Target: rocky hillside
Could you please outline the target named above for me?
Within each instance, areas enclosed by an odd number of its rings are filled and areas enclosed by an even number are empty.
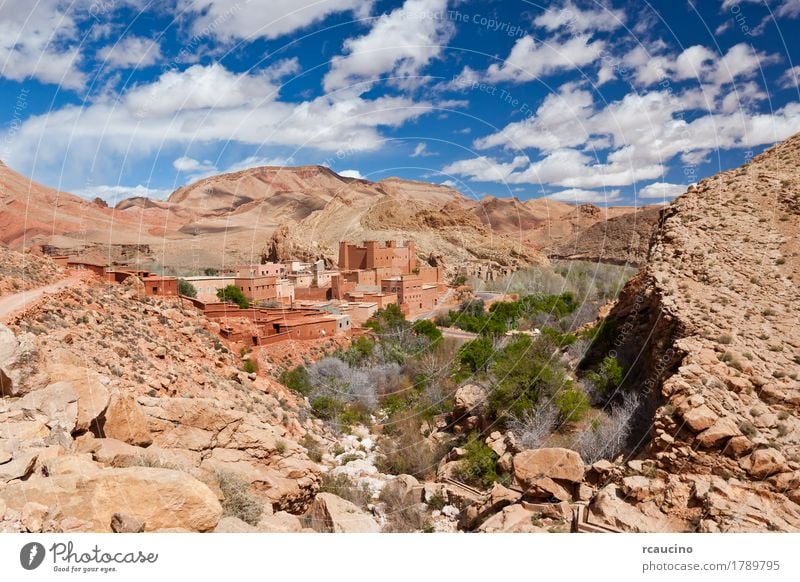
[[[0,296],[18,292],[51,283],[63,276],[63,270],[50,260],[29,254],[18,253],[0,245]]]
[[[550,258],[581,260],[640,266],[646,262],[651,240],[658,223],[660,208],[647,207],[641,210],[630,212],[601,221],[579,230],[567,240],[561,241],[549,249]]]
[[[633,531],[671,529],[690,531],[800,531],[800,295],[797,284],[800,273],[800,136],[795,136],[738,168],[702,181],[664,210],[646,267],[627,285],[605,324],[604,342],[599,342],[586,364],[597,362],[613,349],[622,363],[630,367],[625,385],[645,397],[652,413],[636,436],[648,443],[638,460],[605,469],[600,491],[590,506],[600,520]]]
[[[273,381],[240,371],[240,361],[215,338],[215,325],[193,311],[185,311],[175,304],[142,298],[142,286],[110,286],[94,283],[62,290],[0,329],[0,378],[3,394],[0,404],[0,531],[157,531],[203,531],[241,526],[234,518],[245,520],[264,531],[300,531],[299,515],[309,506],[318,487],[320,467],[309,459],[306,448],[298,443],[324,443],[325,435],[318,421],[305,420],[300,400]],[[100,496],[106,501],[99,505],[92,501]]]

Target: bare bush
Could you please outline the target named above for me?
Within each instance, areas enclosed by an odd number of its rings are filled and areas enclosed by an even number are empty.
[[[366,368],[351,367],[340,359],[333,357],[328,357],[308,366],[308,379],[312,387],[309,397],[312,401],[316,398],[323,397],[330,397],[344,403],[356,403],[364,406],[370,410],[374,410],[378,404],[379,395],[391,393],[401,372],[400,366],[396,363],[377,364]]]
[[[633,418],[639,405],[639,397],[633,394],[626,394],[622,404],[615,407],[606,419],[597,419],[576,435],[573,446],[579,453],[585,462],[590,464],[602,459],[612,459],[622,451],[632,429]]]
[[[524,446],[531,449],[538,448],[552,432],[556,426],[559,416],[559,412],[555,406],[551,403],[547,402],[532,410],[528,410],[518,417],[511,417],[508,423],[509,428],[519,442]]]
[[[236,517],[252,525],[256,525],[259,521],[263,512],[264,503],[250,491],[247,483],[235,474],[224,471],[219,471],[215,475],[223,495],[222,506],[224,515]]]

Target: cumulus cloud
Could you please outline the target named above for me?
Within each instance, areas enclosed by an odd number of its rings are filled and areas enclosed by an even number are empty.
[[[445,166],[441,172],[445,174],[466,176],[475,181],[494,182],[504,182],[510,177],[514,170],[518,169],[527,165],[528,161],[527,156],[518,156],[514,158],[512,162],[504,164],[492,158],[482,156],[476,158],[458,161]]]
[[[173,161],[173,167],[181,172],[194,172],[212,170],[217,169],[212,162],[208,161],[201,162],[193,158],[187,156],[183,156]]]
[[[797,89],[800,85],[800,66],[795,66],[786,70],[782,75],[779,80],[780,86],[783,88],[788,88]]]
[[[60,0],[40,0],[33,2],[26,0],[5,0],[0,6],[0,77],[17,81],[32,77],[44,83],[57,84],[70,90],[84,87],[86,76],[80,69],[82,57],[79,50],[77,22],[67,3]]]
[[[191,33],[198,36],[212,36],[221,41],[262,38],[273,39],[303,29],[336,13],[352,12],[357,18],[363,18],[369,15],[373,3],[372,0],[338,0],[334,1],[306,0],[270,0],[266,1],[218,0],[178,0],[177,13],[185,16],[190,22]]]
[[[559,201],[577,204],[583,204],[587,203],[604,205],[619,201],[621,198],[620,190],[602,191],[572,188],[549,195],[547,198]]]
[[[140,68],[152,65],[160,61],[162,57],[159,44],[152,40],[141,37],[129,36],[112,45],[107,45],[98,51],[98,58],[113,67],[125,69],[130,68]]]
[[[638,191],[638,198],[657,199],[672,199],[684,193],[687,189],[686,185],[663,182],[654,182],[642,188]]]
[[[489,66],[486,73],[486,79],[491,82],[509,82],[523,83],[564,70],[576,70],[597,60],[605,47],[605,42],[600,40],[592,41],[588,35],[579,35],[563,40],[555,38],[544,41],[536,41],[531,35],[518,39],[507,58],[500,63],[496,63]]]
[[[328,91],[344,88],[363,81],[373,80],[385,75],[389,75],[401,78],[392,81],[396,84],[416,75],[435,58],[439,56],[455,30],[454,25],[445,19],[432,17],[447,9],[447,0],[406,0],[403,6],[377,19],[368,33],[362,36],[346,40],[344,44],[345,55],[334,57],[331,62],[331,69],[324,78],[324,89]]]
[[[339,176],[350,178],[354,178],[363,180],[367,179],[357,170],[353,169],[350,169],[337,172]]]
[[[603,7],[599,7],[595,9],[588,8],[584,9],[579,7],[573,1],[568,1],[548,9],[534,19],[534,25],[552,31],[563,29],[580,32],[595,31],[611,32],[622,26],[625,22],[626,18],[624,11]]]
[[[434,104],[404,96],[386,95],[370,99],[350,94],[325,95],[301,102],[285,102],[278,99],[274,87],[263,73],[234,73],[219,65],[195,65],[183,71],[167,71],[151,83],[137,86],[120,96],[118,100],[67,106],[27,118],[15,129],[12,149],[8,153],[9,162],[29,174],[36,172],[41,180],[62,178],[47,174],[49,168],[67,168],[75,174],[71,181],[80,183],[84,170],[96,163],[114,168],[124,158],[133,163],[157,152],[190,145],[232,142],[260,146],[280,146],[334,152],[342,150],[361,152],[378,149],[384,142],[383,129],[399,126],[434,110]]]

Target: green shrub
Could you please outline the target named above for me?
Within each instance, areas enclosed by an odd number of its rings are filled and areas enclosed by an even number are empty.
[[[560,416],[561,422],[578,422],[584,418],[590,407],[590,402],[588,396],[581,390],[570,385],[569,387],[558,392],[554,398],[554,403],[559,412]]]
[[[179,278],[177,282],[178,290],[178,294],[185,296],[195,298],[197,297],[197,293],[196,289],[190,282],[185,280],[186,279]]]
[[[243,364],[243,370],[249,374],[257,372],[257,363],[251,359],[246,359]]]
[[[314,414],[318,417],[324,420],[331,420],[337,417],[344,409],[342,402],[330,396],[319,396],[311,401],[311,407]]]
[[[306,396],[311,392],[312,388],[309,379],[307,369],[302,365],[292,370],[286,370],[281,373],[279,377],[279,382],[288,388]]]
[[[625,376],[625,370],[620,364],[616,358],[607,355],[603,360],[598,370],[587,373],[587,379],[596,387],[598,391],[604,394],[609,394],[614,392],[620,387]]]
[[[479,436],[472,433],[463,447],[466,452],[465,456],[461,459],[455,475],[464,483],[478,487],[489,487],[500,478],[496,470],[497,455]]]
[[[348,501],[363,509],[372,501],[372,494],[366,483],[359,485],[345,474],[341,474],[334,477],[327,473],[321,475],[321,483],[319,491],[324,492],[331,493]]]
[[[563,368],[556,362],[551,362],[552,345],[549,341],[542,339],[535,341],[527,336],[518,336],[497,354],[491,370],[497,382],[489,394],[489,407],[496,419],[508,416],[521,417],[525,412],[534,409],[542,396],[552,394],[561,389],[567,381]]]

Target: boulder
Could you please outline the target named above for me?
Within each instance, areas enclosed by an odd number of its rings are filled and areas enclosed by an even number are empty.
[[[132,395],[119,393],[112,396],[104,415],[100,422],[100,437],[113,438],[133,445],[142,446],[150,445],[153,441],[147,423],[147,419],[141,407]]]
[[[136,467],[121,469],[102,469],[86,474],[67,474],[10,483],[0,494],[10,509],[21,510],[24,503],[31,501],[48,506],[57,505],[62,516],[89,522],[94,532],[110,532],[113,514],[121,512],[145,523],[145,531],[152,531],[171,528],[181,528],[193,531],[209,531],[215,528],[222,514],[222,508],[216,496],[206,485],[184,472],[155,468]]]
[[[741,433],[735,421],[730,417],[724,417],[717,420],[707,429],[699,434],[697,438],[700,444],[705,447],[712,447],[729,438],[740,435]]]
[[[23,507],[21,513],[21,522],[26,531],[32,533],[38,533],[42,532],[45,520],[48,514],[48,506],[37,502],[27,502]]]
[[[765,479],[770,476],[787,470],[786,464],[786,460],[780,452],[772,448],[766,448],[762,449],[758,449],[740,461],[740,466],[756,479]]]
[[[297,516],[281,511],[274,514],[264,515],[256,526],[259,532],[274,533],[296,533],[302,531],[303,527],[300,520]]]
[[[682,415],[687,425],[695,432],[700,432],[710,427],[718,417],[707,405],[704,404],[690,409]]]
[[[660,520],[644,514],[635,507],[620,498],[618,486],[609,484],[598,492],[589,505],[590,523],[598,524],[628,532],[635,532],[640,533],[649,532],[672,531],[669,527]]]
[[[38,451],[27,450],[22,452],[12,460],[0,465],[0,483],[8,482],[29,477],[33,473],[38,456]]]
[[[664,481],[660,479],[651,479],[647,477],[639,475],[623,477],[622,489],[626,497],[641,502],[650,500],[664,493],[666,489],[666,485]]]
[[[397,477],[385,485],[380,495],[385,498],[391,498],[398,503],[405,506],[414,505],[422,502],[424,493],[423,488],[417,479],[410,475],[398,475]]]
[[[67,382],[56,382],[41,389],[30,392],[14,404],[13,409],[40,413],[47,417],[46,425],[51,428],[61,428],[70,433],[75,430],[77,420],[78,402],[77,395],[71,383]]]
[[[536,523],[537,514],[526,509],[521,504],[514,504],[506,507],[485,521],[478,527],[476,531],[487,533],[531,533],[544,532],[547,530]]]
[[[230,516],[226,516],[221,519],[214,531],[214,533],[253,533],[258,531],[257,528],[236,517]]]
[[[77,419],[75,429],[79,431],[88,431],[95,429],[97,420],[108,407],[110,400],[109,390],[101,383],[94,372],[86,370],[85,376],[71,382],[77,397]]]
[[[327,533],[376,533],[380,531],[380,527],[371,516],[350,502],[330,493],[320,493],[315,498],[306,514],[313,529],[318,532]]]
[[[122,513],[116,513],[112,515],[111,524],[111,530],[116,533],[141,533],[145,531],[145,523],[128,514]]]
[[[468,416],[485,403],[487,398],[487,392],[485,388],[474,384],[466,384],[457,389],[454,396],[454,402],[453,417],[458,418],[464,416]]]
[[[0,396],[22,396],[34,388],[47,384],[47,374],[43,370],[36,346],[36,336],[28,332],[11,341],[7,333],[3,332],[0,341],[3,345],[0,350],[4,356],[0,363]]]
[[[576,452],[561,448],[546,448],[541,449],[522,451],[513,457],[513,467],[515,482],[519,488],[523,489],[526,496],[541,498],[553,497],[560,500],[570,500],[572,496],[572,485],[583,480],[584,466],[580,457]]]

